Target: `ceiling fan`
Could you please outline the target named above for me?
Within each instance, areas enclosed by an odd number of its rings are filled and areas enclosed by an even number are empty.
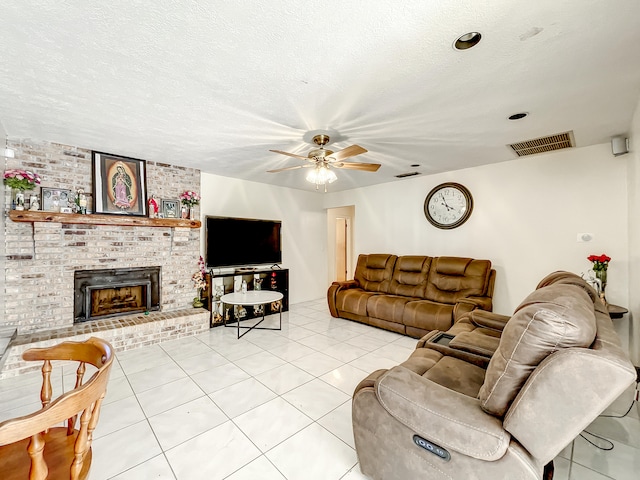
[[[273,173],[304,168],[313,168],[306,177],[307,181],[315,184],[317,190],[320,185],[324,185],[326,193],[326,184],[335,181],[337,177],[331,168],[340,168],[373,172],[377,171],[381,165],[373,163],[345,162],[345,159],[367,152],[367,150],[357,145],[352,145],[346,148],[336,152],[323,148],[329,143],[330,137],[324,134],[320,134],[313,137],[313,142],[320,147],[310,151],[306,157],[301,155],[291,153],[278,150],[269,150],[272,152],[300,159],[307,160],[308,164],[269,170],[268,173]]]

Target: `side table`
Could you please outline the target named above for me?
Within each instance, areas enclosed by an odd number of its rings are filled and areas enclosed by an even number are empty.
[[[220,297],[220,301],[225,304],[246,306],[255,305],[260,305],[280,301],[279,310],[279,328],[265,327],[257,327],[265,318],[265,314],[263,309],[262,315],[262,319],[252,326],[240,326],[240,318],[236,318],[237,328],[237,337],[238,339],[253,329],[276,330],[281,330],[282,312],[282,304],[283,294],[277,291],[259,290],[252,290],[245,293],[235,292],[226,294]],[[247,330],[240,335],[241,328]],[[227,324],[225,319],[224,326],[234,326]]]
[[[628,314],[628,309],[624,307],[608,303],[607,305],[608,313],[609,311],[609,316],[613,319],[619,319],[623,317],[627,312]]]

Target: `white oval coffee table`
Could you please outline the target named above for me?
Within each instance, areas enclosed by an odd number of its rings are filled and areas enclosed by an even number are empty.
[[[265,311],[263,308],[262,319],[253,326],[241,326],[239,317],[236,319],[238,334],[238,339],[253,329],[277,330],[281,330],[282,304],[283,294],[277,291],[261,290],[252,290],[245,293],[239,292],[228,293],[220,297],[220,302],[232,305],[251,306],[262,305],[274,302],[279,301],[279,327],[259,327],[257,326],[265,320]],[[228,325],[225,318],[224,327],[233,327],[233,325]],[[241,328],[247,330],[240,335]]]

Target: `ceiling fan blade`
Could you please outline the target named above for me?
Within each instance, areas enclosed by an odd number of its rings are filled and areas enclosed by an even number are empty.
[[[267,173],[276,173],[284,171],[293,170],[303,168],[303,165],[299,165],[297,166],[289,167],[271,170],[268,170]]]
[[[340,161],[348,158],[354,156],[367,152],[367,150],[362,147],[358,145],[353,145],[334,153],[327,157],[336,161]]]
[[[284,171],[294,170],[302,168],[307,168],[315,166],[313,165],[300,165],[296,166],[288,167],[272,170],[267,171],[267,173],[276,173]]]
[[[297,158],[308,160],[308,157],[300,155],[282,151],[278,150],[269,150],[269,151],[292,157]]]
[[[369,163],[347,162],[340,162],[338,163],[334,163],[330,165],[334,167],[339,168],[358,170],[374,172],[380,168],[380,164]]]

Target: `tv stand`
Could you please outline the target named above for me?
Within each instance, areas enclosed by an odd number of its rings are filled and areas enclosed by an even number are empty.
[[[289,269],[276,270],[268,267],[241,270],[236,268],[235,272],[219,273],[213,273],[212,269],[208,275],[206,294],[206,306],[210,312],[210,327],[214,327],[243,320],[251,319],[280,312],[278,303],[281,303],[282,312],[288,311],[288,279]],[[246,282],[248,291],[256,290],[275,291],[282,293],[283,297],[280,301],[264,305],[248,306],[248,307],[226,304],[220,301],[221,296],[233,292],[242,281]]]

